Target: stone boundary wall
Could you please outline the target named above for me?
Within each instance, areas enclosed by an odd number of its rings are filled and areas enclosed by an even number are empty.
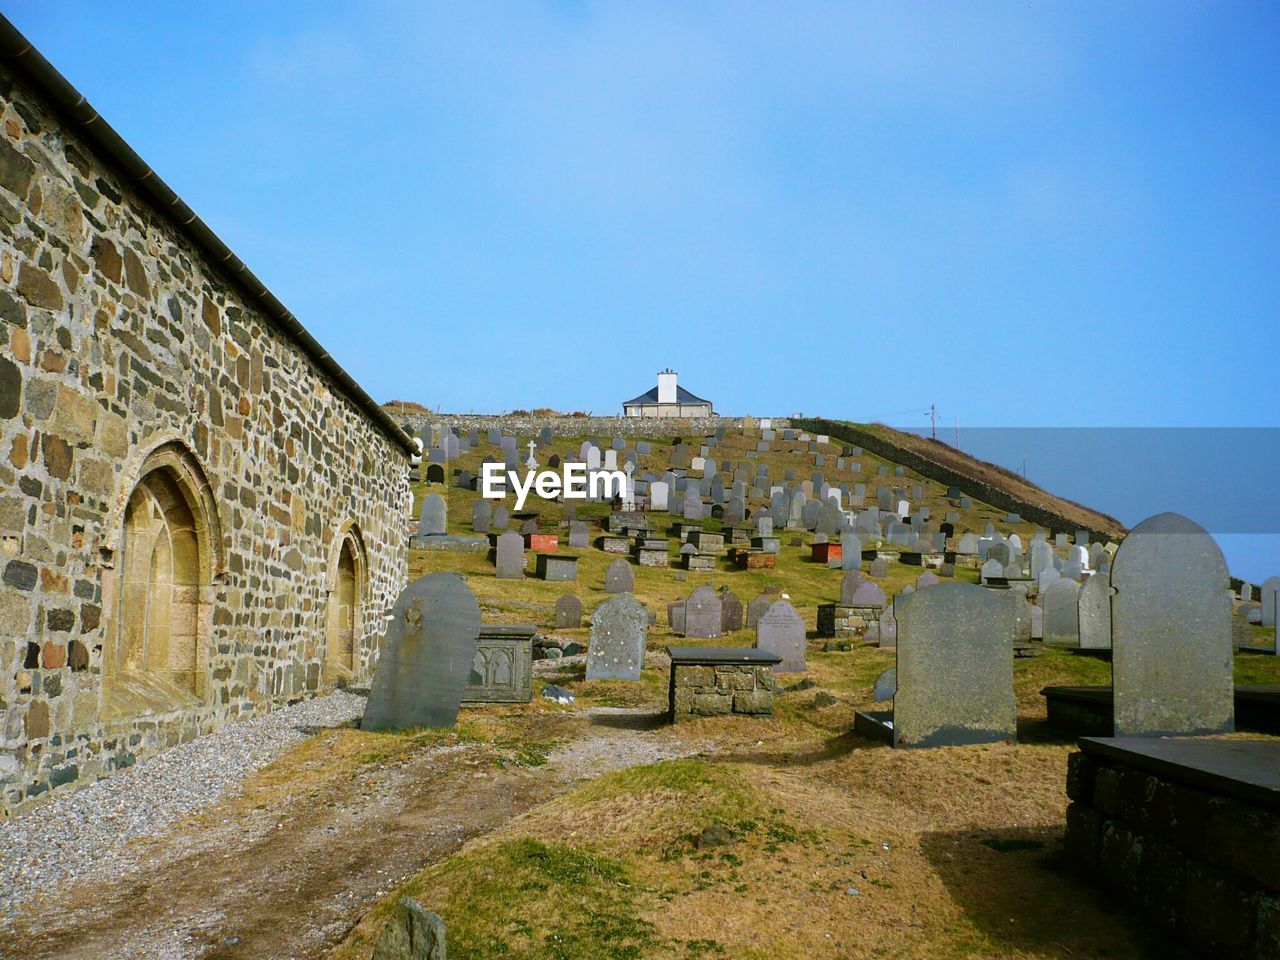
[[[693,419],[606,417],[600,416],[582,417],[560,416],[454,414],[402,414],[391,404],[384,407],[387,413],[412,436],[419,436],[431,423],[484,432],[494,427],[519,438],[535,438],[544,426],[550,426],[555,437],[609,437],[662,438],[677,435],[712,435],[720,426],[741,430],[743,418],[719,417]],[[772,418],[776,428],[781,429],[789,423],[784,418]]]
[[[326,632],[340,546],[348,538],[358,544],[361,591],[350,682],[370,679],[386,614],[406,580],[409,457],[228,274],[144,198],[29,87],[3,67],[0,74],[0,547],[0,817],[22,809],[57,787],[89,780],[233,720],[311,695],[329,684]],[[157,632],[177,654],[139,668],[116,657],[126,504],[157,456],[184,471],[201,540],[199,562],[199,596],[191,625]]]
[[[822,419],[805,418],[794,420],[790,426],[813,433],[827,435],[844,443],[859,446],[876,455],[915,471],[922,476],[948,486],[955,486],[973,499],[1018,515],[1028,522],[1048,528],[1051,533],[1061,532],[1072,533],[1080,529],[1088,529],[1091,537],[1106,542],[1117,538],[1112,533],[1082,526],[1054,512],[1016,497],[990,484],[937,463],[916,453],[897,446],[872,433],[850,424]]]
[[[1067,792],[1072,802],[1067,811],[1066,855],[1073,868],[1111,892],[1168,934],[1194,946],[1197,953],[1227,960],[1280,957],[1280,813],[1170,782],[1136,769],[1078,752],[1068,758]]]

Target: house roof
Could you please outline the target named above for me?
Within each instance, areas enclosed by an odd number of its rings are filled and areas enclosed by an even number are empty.
[[[299,347],[352,403],[409,455],[418,452],[411,438],[358,384],[314,338],[300,322],[252,272],[120,136],[7,18],[0,14],[0,55],[67,123],[70,128],[119,170],[123,180],[173,222],[213,264],[221,268],[245,293],[247,301],[256,305],[275,323],[279,330]]]
[[[655,384],[653,388],[635,398],[624,402],[624,406],[658,403],[658,388]],[[676,402],[683,404],[710,403],[710,402],[693,394],[677,384],[677,393]]]

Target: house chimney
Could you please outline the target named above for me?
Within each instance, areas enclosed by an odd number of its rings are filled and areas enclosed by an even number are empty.
[[[658,403],[664,404],[677,402],[677,374],[668,368],[658,374]]]

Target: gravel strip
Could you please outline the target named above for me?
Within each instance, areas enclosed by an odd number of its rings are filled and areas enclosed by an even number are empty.
[[[17,818],[0,822],[0,925],[9,926],[19,905],[36,894],[50,892],[62,884],[118,876],[134,863],[124,848],[133,839],[161,834],[176,822],[234,791],[252,774],[319,729],[341,726],[362,715],[366,698],[343,690],[248,720],[229,724],[216,732],[178,746],[74,791],[58,796]]]

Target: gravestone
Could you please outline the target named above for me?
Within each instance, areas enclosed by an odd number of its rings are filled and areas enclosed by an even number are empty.
[[[474,533],[487,534],[490,529],[492,512],[488,500],[480,499],[475,502],[472,511],[472,524]]]
[[[393,607],[361,725],[364,730],[393,730],[414,727],[446,728],[453,726],[468,682],[480,628],[480,610],[474,594],[457,574],[438,573],[419,578],[402,591]]]
[[[571,548],[587,548],[590,544],[590,536],[589,529],[586,523],[576,519],[570,521],[569,525],[568,546]]]
[[[1087,579],[1079,591],[1078,602],[1078,619],[1079,645],[1081,649],[1111,649],[1111,599],[1109,574],[1097,573]]]
[[[1143,521],[1129,532],[1115,555],[1111,566],[1114,715],[1114,736],[1189,736],[1228,732],[1234,730],[1233,659],[1229,575],[1223,555],[1211,536],[1199,525],[1180,515],[1166,512]]]
[[[525,560],[524,555],[524,538],[518,533],[514,531],[506,531],[497,538],[495,555],[496,579],[522,579],[524,575]]]
[[[878,642],[880,648],[892,648],[897,646],[897,623],[893,605],[889,605],[882,612],[878,622]]]
[[[782,657],[782,662],[774,666],[774,672],[802,672],[806,671],[806,638],[804,621],[788,600],[776,600],[758,620],[756,626],[756,648],[769,651]]]
[[[850,531],[842,533],[841,538],[842,555],[841,560],[841,569],[848,571],[860,570],[861,566],[862,543],[859,537],[854,533]]]
[[[885,702],[893,700],[896,693],[897,683],[897,668],[889,668],[882,672],[875,682],[872,694],[873,701],[880,702]]]
[[[744,609],[739,597],[730,590],[722,590],[721,594],[722,612],[721,625],[722,633],[728,633],[743,628]]]
[[[1040,603],[1044,611],[1044,642],[1053,646],[1079,647],[1078,607],[1080,586],[1075,580],[1063,577],[1053,582],[1040,593]]]
[[[582,605],[581,600],[573,594],[565,594],[558,599],[555,609],[555,629],[575,629],[581,627]]]
[[[840,605],[844,606],[848,606],[852,605],[852,599],[856,591],[863,581],[862,573],[857,570],[851,570],[842,577],[840,588]]]
[[[1260,586],[1261,602],[1261,625],[1265,627],[1277,627],[1277,602],[1280,597],[1280,576],[1273,576],[1264,581]]]
[[[442,536],[446,533],[447,517],[447,503],[441,494],[433,493],[425,496],[421,504],[418,533],[418,537],[437,536]]]
[[[613,561],[606,570],[604,588],[605,592],[613,594],[628,593],[634,590],[634,574],[630,564],[626,559],[618,558]]]
[[[744,620],[744,626],[749,629],[756,627],[759,619],[774,601],[774,596],[766,592],[755,597],[748,603]]]
[[[880,585],[869,581],[866,581],[858,585],[851,597],[848,606],[861,608],[882,609],[886,606],[886,598],[883,590]]]
[[[509,512],[505,506],[499,505],[493,509],[491,524],[491,529],[505,530],[509,523]]]
[[[1008,595],[966,583],[950,583],[897,598],[895,608],[898,624],[897,679],[893,716],[893,742],[896,747],[924,747],[1016,741],[1016,710],[1012,667],[1013,605]]]
[[[697,638],[706,639],[720,637],[722,622],[722,599],[711,587],[705,585],[695,589],[686,602],[684,637],[689,638]]]
[[[612,597],[598,606],[592,616],[586,674],[586,680],[604,679],[638,681],[643,665],[649,617],[643,605],[631,595],[623,593]]]
[[[872,561],[868,573],[869,576],[876,579],[884,579],[888,574],[888,561],[884,558],[880,557]]]
[[[669,504],[669,484],[663,481],[657,481],[649,485],[649,497],[650,509],[656,511],[664,511],[668,510]]]

